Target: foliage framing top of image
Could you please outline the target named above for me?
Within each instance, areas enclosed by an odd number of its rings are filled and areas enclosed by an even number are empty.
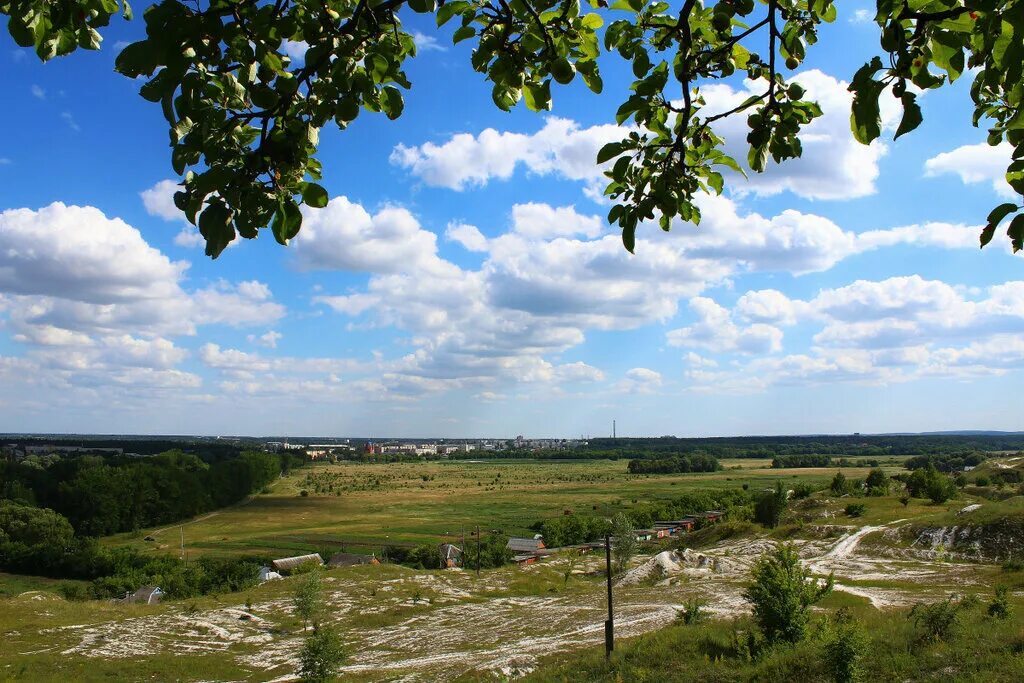
[[[626,137],[601,149],[594,163],[607,164],[607,194],[614,202],[607,219],[621,228],[624,248],[634,251],[637,226],[656,220],[667,231],[675,218],[699,224],[698,193],[724,191],[724,170],[764,172],[769,158],[778,163],[802,155],[800,131],[822,113],[798,83],[786,83],[785,73],[798,68],[817,39],[819,24],[836,20],[837,10],[832,0],[722,0],[706,8],[700,1],[589,0],[592,11],[584,12],[578,0],[384,0],[164,0],[145,9],[146,39],[126,46],[117,58],[115,70],[131,78],[145,78],[141,96],[160,105],[169,127],[172,168],[184,180],[174,202],[205,237],[207,254],[216,258],[237,235],[252,239],[267,226],[282,245],[297,235],[302,223],[300,204],[323,208],[328,201],[317,154],[320,129],[332,122],[343,130],[365,110],[397,119],[404,109],[404,92],[411,87],[402,64],[417,53],[413,37],[404,31],[398,13],[434,14],[438,27],[454,23],[453,43],[473,40],[472,67],[492,83],[493,104],[506,112],[522,102],[533,112],[552,109],[552,83],[566,85],[578,77],[596,94],[604,89],[597,60],[602,48],[630,63],[635,79],[615,116]],[[909,133],[923,121],[917,97],[973,71],[974,126],[987,126],[989,145],[1009,142],[1013,150],[1005,180],[1024,196],[1024,4],[1019,0],[878,0],[876,21],[885,58],[874,57],[852,77],[851,128],[856,139],[866,145],[882,134],[879,99],[887,91],[900,102],[904,112],[894,137]],[[45,60],[81,49],[100,49],[103,29],[115,15],[133,18],[127,0],[0,0],[13,39]],[[710,111],[700,86],[736,74],[761,84],[761,91],[728,111]],[[1024,199],[994,207],[979,238],[984,247],[1005,220],[1014,252],[1024,248]],[[726,154],[714,124],[727,117],[747,116],[749,150],[744,166]]]

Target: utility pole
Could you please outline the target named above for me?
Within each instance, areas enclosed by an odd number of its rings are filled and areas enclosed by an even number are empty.
[[[617,439],[616,420],[613,419],[613,439]]]
[[[612,580],[611,548],[610,535],[606,535],[605,543],[606,555],[607,595],[608,617],[605,623],[605,639],[606,659],[610,658],[612,652],[614,648],[614,632],[613,609]]]
[[[479,578],[481,566],[481,547],[480,528],[478,524],[476,528],[477,544],[477,560],[476,573],[478,578]]]

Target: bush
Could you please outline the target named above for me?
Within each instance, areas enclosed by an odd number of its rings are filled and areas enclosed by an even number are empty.
[[[989,478],[983,475],[979,475],[975,480],[975,485],[982,487],[989,486],[990,482]]]
[[[851,503],[846,506],[844,511],[847,516],[857,518],[855,517],[860,517],[866,512],[866,505],[861,503]]]
[[[1016,558],[1010,558],[1002,563],[1002,570],[1005,572],[1018,572],[1024,570],[1024,561]]]
[[[299,654],[300,668],[299,672],[301,680],[311,683],[323,683],[334,680],[345,657],[345,652],[340,638],[334,629],[328,626],[321,625],[315,628],[313,632],[307,638]]]
[[[845,476],[842,472],[837,472],[834,477],[830,485],[830,490],[833,495],[837,496],[841,496],[849,493],[849,485]]]
[[[989,616],[1003,620],[1008,619],[1011,612],[1011,607],[1009,601],[1009,590],[1007,586],[1000,584],[995,587],[995,595],[993,600],[988,604],[988,612]]]
[[[773,528],[777,527],[780,523],[787,507],[788,495],[781,482],[776,482],[775,491],[763,494],[756,504],[754,516],[756,521],[766,527]]]
[[[809,571],[801,565],[796,549],[790,545],[782,545],[758,559],[753,568],[753,582],[743,594],[745,599],[752,603],[754,618],[765,640],[769,645],[779,642],[795,643],[802,639],[806,631],[809,607],[831,592],[833,584],[832,575],[823,585],[811,579]]]
[[[793,491],[793,499],[805,499],[811,496],[816,491],[815,487],[808,483],[804,482],[800,482],[795,485]]]
[[[293,597],[293,603],[295,614],[303,620],[303,625],[308,626],[311,622],[316,628],[325,606],[322,594],[322,583],[319,571],[308,574],[299,584]]]
[[[703,622],[709,616],[705,608],[706,603],[702,600],[698,598],[689,598],[684,604],[683,609],[679,614],[679,620],[688,625],[694,625]]]
[[[825,663],[835,683],[855,683],[864,679],[864,674],[861,662],[868,643],[868,638],[863,628],[852,616],[845,607],[838,611],[835,621],[826,636],[825,645]]]
[[[921,632],[921,639],[927,641],[936,641],[945,640],[949,637],[959,621],[960,613],[971,606],[976,601],[958,600],[953,595],[945,600],[937,603],[928,604],[918,603],[911,610],[908,617]]]

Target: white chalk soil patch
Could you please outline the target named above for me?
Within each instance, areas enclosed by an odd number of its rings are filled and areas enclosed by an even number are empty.
[[[606,608],[603,582],[570,578],[568,588],[534,595],[510,595],[512,579],[554,565],[557,571],[565,560],[557,557],[530,569],[488,574],[478,580],[472,572],[425,573],[385,579],[329,577],[326,588],[330,619],[342,634],[349,656],[343,672],[382,680],[433,681],[475,671],[489,671],[500,677],[514,678],[532,670],[541,656],[602,643]],[[271,681],[294,680],[304,633],[295,627],[289,598],[278,598],[244,608],[240,605],[188,613],[183,605],[161,613],[45,630],[46,639],[61,656],[119,658],[216,653],[233,658],[246,680]],[[741,539],[702,550],[668,550],[638,560],[617,580],[615,592],[616,637],[630,637],[671,624],[688,598],[699,597],[714,616],[729,617],[750,611],[742,596],[755,560],[776,545],[770,539]],[[861,545],[869,535],[893,530],[889,526],[850,527],[838,540],[794,541],[806,566],[817,576],[835,575],[836,589],[865,598],[878,608],[910,605],[922,598],[922,584],[939,596],[970,581],[973,565],[918,559],[880,557]],[[594,573],[603,569],[604,557],[587,557],[575,570]],[[904,590],[891,586],[901,581],[916,584]],[[871,581],[886,581],[886,587],[872,587]]]

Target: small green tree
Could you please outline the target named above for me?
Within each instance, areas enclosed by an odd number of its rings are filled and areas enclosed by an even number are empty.
[[[617,572],[622,572],[636,553],[637,546],[636,531],[630,516],[620,512],[613,517],[611,534],[613,538],[612,552]]]
[[[342,642],[336,631],[330,626],[321,624],[315,627],[313,631],[306,639],[299,655],[301,680],[310,683],[324,683],[335,678],[346,655]]]
[[[299,584],[293,598],[293,603],[296,615],[303,620],[304,627],[308,627],[312,623],[315,628],[324,609],[324,601],[322,593],[322,583],[320,571],[313,571],[306,575]]]
[[[1009,601],[1009,591],[1008,586],[1001,584],[995,587],[995,595],[993,600],[988,606],[988,615],[1002,620],[1008,619],[1011,613],[1011,607]]]
[[[840,496],[849,493],[849,485],[845,476],[842,472],[837,472],[831,482],[830,489],[833,495]]]
[[[753,568],[753,582],[744,593],[744,598],[752,604],[754,619],[767,643],[786,642],[795,643],[802,639],[806,631],[809,607],[831,592],[833,585],[832,575],[823,583],[811,579],[810,573],[801,566],[796,549],[789,544],[780,546],[758,559]]]
[[[845,508],[845,514],[851,517],[860,517],[864,514],[866,510],[866,506],[862,503],[850,503]]]
[[[762,495],[757,502],[755,508],[755,520],[766,527],[773,528],[778,527],[787,508],[788,495],[781,482],[777,482],[774,491]]]
[[[825,662],[833,680],[837,683],[856,683],[863,680],[863,669],[861,663],[868,640],[867,636],[862,626],[855,619],[845,606],[839,610],[825,640]]]

